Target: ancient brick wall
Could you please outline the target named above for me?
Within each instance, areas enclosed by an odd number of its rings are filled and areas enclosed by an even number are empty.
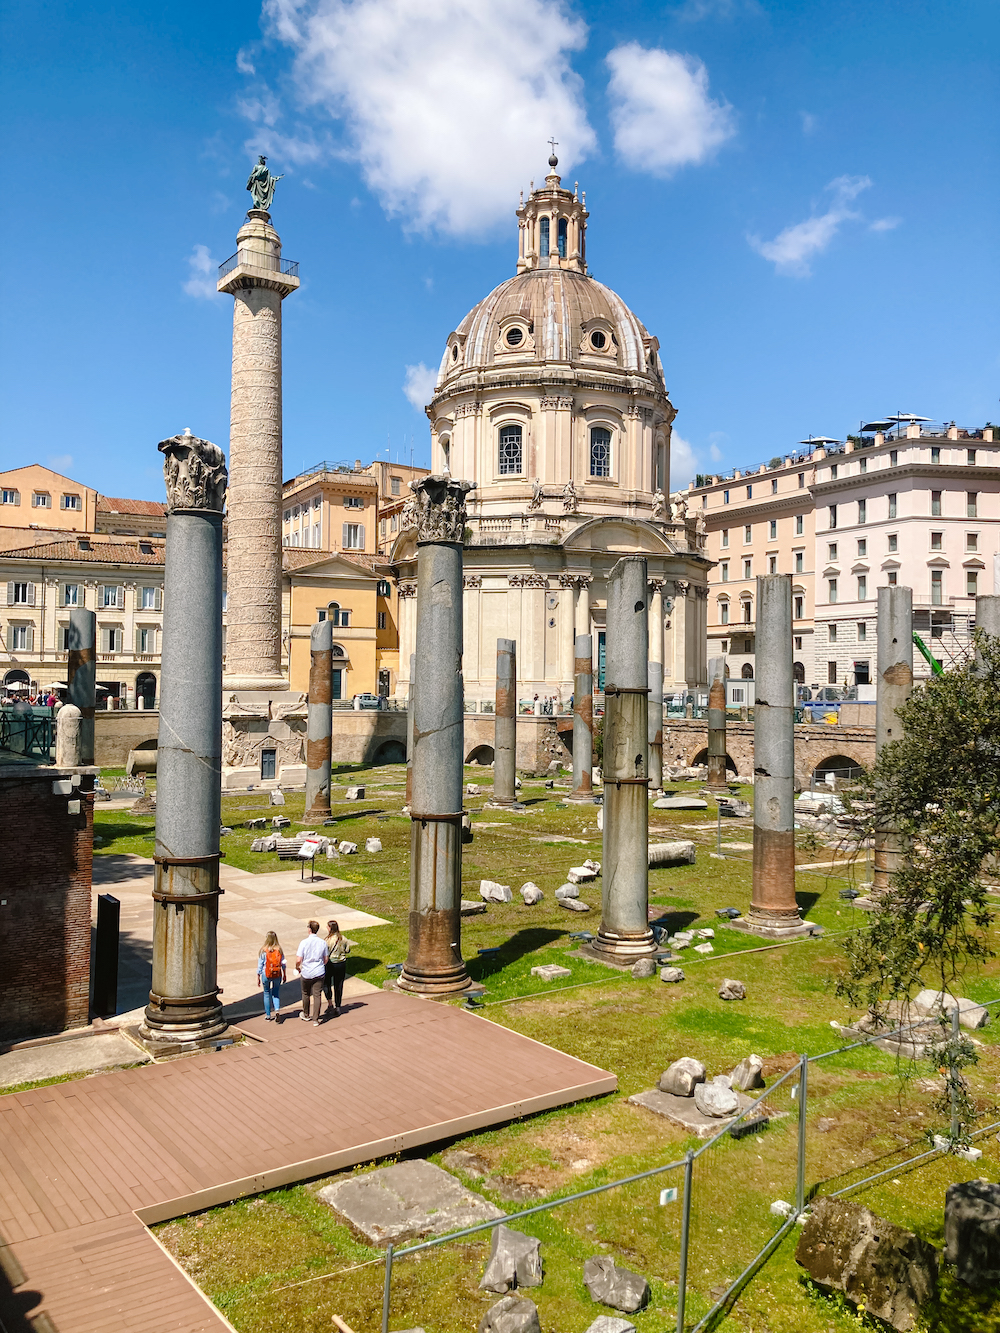
[[[812,773],[822,764],[839,756],[859,765],[870,766],[875,758],[874,727],[817,724],[813,725],[795,725],[795,777],[799,787],[808,787]],[[664,764],[687,765],[706,762],[703,752],[707,752],[707,727],[704,721],[671,719],[664,727]],[[753,770],[753,722],[734,722],[731,718],[727,724],[727,753],[739,774],[750,774]]]
[[[87,1025],[89,1018],[91,934],[91,877],[93,842],[93,775],[81,774],[78,786],[70,787],[71,775],[51,767],[0,765],[0,957],[0,1041],[6,1042]]]

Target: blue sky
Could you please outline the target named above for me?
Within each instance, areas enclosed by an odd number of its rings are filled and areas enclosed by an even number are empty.
[[[842,436],[863,418],[900,409],[972,426],[998,419],[996,53],[1000,12],[991,0],[921,3],[916,0],[702,0],[561,4],[548,0],[327,0],[150,4],[6,0],[3,11],[7,282],[0,467],[45,461],[110,495],[161,496],[158,440],[186,427],[227,447],[232,300],[214,294],[214,265],[231,254],[246,206],[245,179],[255,151],[266,150],[280,181],[272,214],[289,258],[300,260],[303,287],[285,302],[285,475],[319,459],[428,458],[426,417],[413,405],[450,332],[478,299],[515,271],[517,192],[544,174],[550,134],[559,139],[564,179],[587,190],[591,271],[621,294],[658,339],[677,416],[674,475],[766,460],[809,434]]]

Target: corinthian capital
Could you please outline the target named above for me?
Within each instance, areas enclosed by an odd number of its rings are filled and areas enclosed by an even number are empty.
[[[409,484],[415,499],[415,517],[418,542],[462,542],[466,519],[466,496],[475,486],[474,482],[453,480],[449,475],[431,475]]]
[[[164,475],[169,513],[175,510],[202,510],[222,512],[228,480],[224,454],[220,447],[187,433],[160,441],[158,448],[164,455]]]

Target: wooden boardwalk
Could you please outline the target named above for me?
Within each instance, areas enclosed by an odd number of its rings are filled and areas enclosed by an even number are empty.
[[[317,1028],[301,1023],[297,1010],[279,1025],[256,1018],[240,1025],[254,1039],[244,1046],[0,1097],[0,1327],[8,1333],[216,1333],[231,1328],[146,1229],[149,1224],[616,1089],[615,1076],[452,1006],[377,991],[350,1002],[350,1009]]]

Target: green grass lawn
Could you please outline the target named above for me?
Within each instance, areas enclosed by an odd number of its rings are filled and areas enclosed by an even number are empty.
[[[482,809],[491,786],[490,771],[470,767],[466,780],[482,784],[483,794],[467,798],[476,838],[464,848],[463,896],[476,899],[481,877],[511,885],[516,899],[462,921],[463,949],[471,975],[486,986],[482,1016],[617,1073],[620,1093],[470,1136],[459,1145],[485,1160],[494,1184],[502,1178],[539,1198],[552,1198],[677,1159],[692,1145],[679,1128],[625,1101],[631,1093],[654,1086],[661,1071],[680,1055],[696,1055],[712,1073],[727,1071],[751,1050],[763,1056],[769,1084],[793,1064],[795,1053],[821,1054],[840,1040],[829,1024],[851,1016],[833,992],[843,934],[861,917],[838,893],[851,882],[846,866],[799,874],[800,903],[826,933],[819,939],[768,949],[715,919],[715,908],[749,906],[750,851],[736,849],[717,861],[710,812],[650,811],[651,838],[693,837],[699,846],[696,865],[650,872],[650,900],[674,928],[711,925],[716,931],[712,956],[683,955],[686,982],[668,987],[655,978],[639,981],[571,955],[570,933],[600,924],[600,885],[580,887],[591,914],[570,914],[552,896],[570,866],[602,855],[595,808],[561,805],[566,789],[524,779],[522,815]],[[359,1243],[314,1196],[324,1182],[310,1182],[163,1225],[157,1233],[242,1333],[329,1329],[336,1313],[359,1333],[380,1328],[382,1270],[380,1254]],[[654,1299],[634,1320],[640,1332],[673,1327],[681,1205],[659,1206],[659,1189],[681,1180],[657,1178],[528,1219],[522,1228],[542,1238],[546,1278],[537,1298],[543,1333],[582,1333],[601,1311],[581,1285],[582,1260],[595,1253],[609,1253],[651,1279]],[[903,1080],[892,1057],[866,1048],[810,1066],[808,1184],[837,1188],[924,1150],[927,1128],[942,1128],[918,1079]],[[788,1080],[774,1096],[775,1109],[791,1113],[761,1135],[721,1144],[696,1162],[688,1316],[692,1323],[778,1228],[768,1206],[775,1198],[794,1199],[796,1107]],[[360,844],[361,853],[319,866],[352,884],[324,896],[386,918],[390,924],[360,932],[348,968],[378,986],[407,954],[409,820],[400,815],[405,790],[402,766],[337,771],[333,793],[336,836]],[[424,1327],[428,1333],[463,1333],[474,1328],[494,1297],[478,1291],[486,1244],[453,1244],[400,1262],[393,1285],[392,1328]],[[793,1258],[793,1234],[750,1285],[723,1327],[743,1333],[819,1333],[859,1326],[852,1313],[809,1291]],[[999,1174],[998,1145],[991,1133],[976,1164],[952,1158],[892,1174],[854,1195],[875,1210],[941,1244],[944,1187],[953,1180]],[[264,794],[242,793],[223,800],[226,863],[259,872],[279,869],[277,856],[250,853],[249,819],[273,813]],[[103,851],[152,854],[153,819],[99,810],[95,822]],[[1000,1327],[1000,1302],[989,1298],[984,1309],[952,1291],[927,1326],[959,1333],[986,1333]],[[972,1083],[984,1106],[994,1099],[1000,1063],[992,1045],[984,1044]],[[1000,966],[993,964],[965,980],[962,991],[981,1001],[1000,994]],[[550,985],[530,976],[531,966],[552,961],[569,967],[572,976]],[[748,1000],[726,1005],[716,994],[725,976],[745,982]],[[544,902],[527,909],[516,891],[530,878],[544,890]],[[751,841],[749,822],[726,821],[723,842]],[[305,797],[288,793],[283,811],[298,830]],[[812,845],[799,851],[800,863],[832,861],[835,854]],[[342,801],[346,785],[362,781],[367,789],[361,805]],[[515,1212],[496,1190],[470,1178],[468,1185]],[[364,853],[364,839],[374,834],[383,842],[382,854]]]

